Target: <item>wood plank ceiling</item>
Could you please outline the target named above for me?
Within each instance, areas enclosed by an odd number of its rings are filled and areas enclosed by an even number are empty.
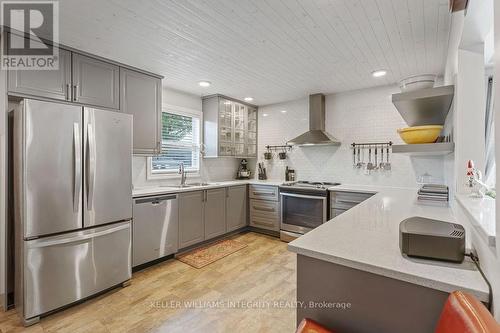
[[[155,0],[60,0],[60,41],[64,44],[164,75],[163,85],[199,95],[222,93],[237,98],[252,96],[256,104],[262,105],[300,98],[315,92],[332,93],[394,83],[408,75],[427,73],[442,74],[447,50],[450,21],[448,0],[179,0],[175,1]],[[372,78],[371,72],[378,69],[389,70],[385,78]],[[196,83],[201,80],[209,80],[213,85],[203,89]]]

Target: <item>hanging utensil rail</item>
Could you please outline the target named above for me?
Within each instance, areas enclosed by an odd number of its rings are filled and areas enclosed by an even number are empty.
[[[268,150],[291,150],[292,148],[292,146],[290,145],[267,145],[264,147]]]
[[[387,142],[383,142],[367,143],[353,143],[350,145],[354,148],[356,147],[373,146],[392,146],[393,144],[393,142],[391,141]]]

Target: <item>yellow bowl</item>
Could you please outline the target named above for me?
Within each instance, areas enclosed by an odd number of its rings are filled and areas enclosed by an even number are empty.
[[[413,144],[434,143],[438,137],[440,133],[444,126],[438,125],[430,125],[426,126],[418,126],[403,128],[396,130],[405,143],[409,144]]]

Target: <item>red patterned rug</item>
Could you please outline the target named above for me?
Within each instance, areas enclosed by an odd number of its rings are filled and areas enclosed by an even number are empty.
[[[210,264],[216,261],[240,250],[248,246],[245,244],[235,240],[227,239],[229,240],[221,240],[211,244],[201,247],[180,255],[176,256],[178,260],[198,269]]]

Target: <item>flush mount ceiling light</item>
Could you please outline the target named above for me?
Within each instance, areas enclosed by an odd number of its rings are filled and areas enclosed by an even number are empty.
[[[254,101],[253,100],[253,98],[251,97],[245,97],[244,100],[248,102]]]
[[[200,81],[198,82],[199,86],[204,87],[208,87],[212,84],[211,83],[210,81]]]
[[[372,76],[375,77],[382,77],[386,75],[387,74],[387,70],[381,69],[382,70],[377,70],[372,72]]]
[[[283,113],[287,113],[287,110],[282,110],[279,112]]]
[[[269,114],[265,113],[264,112],[263,117],[267,117],[268,115]]]

